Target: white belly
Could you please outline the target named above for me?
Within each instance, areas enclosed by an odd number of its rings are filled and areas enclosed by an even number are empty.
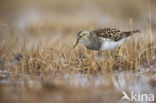
[[[126,39],[123,39],[119,41],[114,41],[109,39],[105,40],[103,44],[102,45],[100,50],[110,50],[120,47],[120,46],[124,41],[128,39],[129,38],[124,38]]]

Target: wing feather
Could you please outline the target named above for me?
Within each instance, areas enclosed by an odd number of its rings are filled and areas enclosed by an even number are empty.
[[[121,31],[120,33],[120,30],[116,29],[106,28],[99,28],[90,32],[93,36],[93,33],[95,36],[95,33],[97,37],[101,37],[109,39],[116,41],[120,40],[122,37],[120,35]]]

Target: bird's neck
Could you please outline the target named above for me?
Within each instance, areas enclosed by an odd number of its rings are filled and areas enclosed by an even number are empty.
[[[80,41],[83,45],[87,46],[90,45],[90,39],[89,38],[90,34],[87,34],[86,37],[82,38]]]

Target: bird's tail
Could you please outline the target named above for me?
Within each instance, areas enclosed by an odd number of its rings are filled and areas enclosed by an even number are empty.
[[[128,31],[127,31],[120,33],[126,36],[124,37],[127,37],[135,33],[140,33],[140,30],[136,29],[138,30]]]
[[[130,31],[130,32],[135,33],[141,33],[141,31],[137,29],[137,30]]]

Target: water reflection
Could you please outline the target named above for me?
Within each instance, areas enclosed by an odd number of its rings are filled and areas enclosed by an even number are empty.
[[[143,70],[135,73],[125,71],[125,72],[106,73],[94,75],[84,74],[81,73],[77,74],[58,74],[54,76],[53,75],[53,74],[46,75],[45,77],[43,76],[39,76],[26,74],[22,74],[22,73],[17,77],[9,77],[7,72],[6,70],[2,70],[0,71],[1,77],[0,84],[9,84],[14,83],[19,84],[23,84],[27,83],[32,86],[35,85],[36,82],[42,84],[42,82],[46,80],[47,76],[49,78],[48,81],[54,81],[61,82],[61,84],[62,84],[76,88],[94,88],[105,87],[109,87],[115,90],[120,91],[126,90],[130,91],[134,91],[147,92],[154,93],[156,89],[156,74],[152,74],[155,72],[156,72],[156,69],[146,69],[143,73]],[[11,74],[12,73],[8,74],[11,75]],[[149,75],[150,73],[150,77]],[[26,79],[27,77],[27,81]]]

